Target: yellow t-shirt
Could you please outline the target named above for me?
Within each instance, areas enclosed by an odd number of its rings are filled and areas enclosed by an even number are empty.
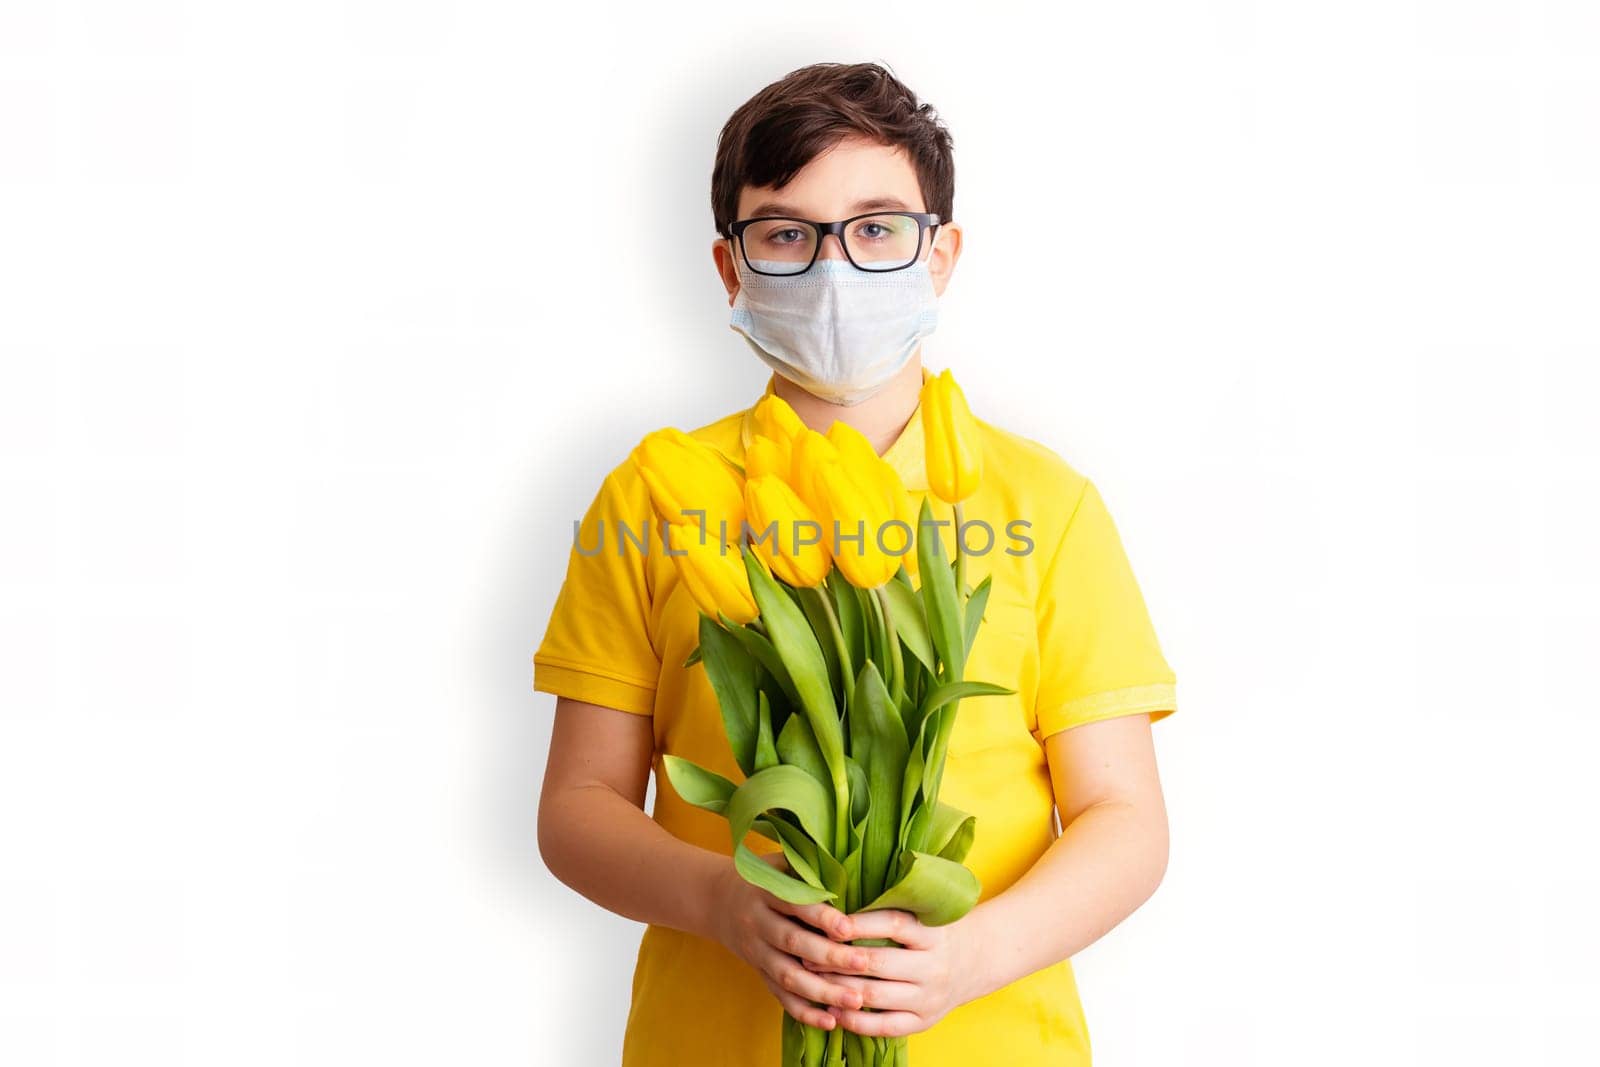
[[[1046,447],[980,421],[984,459],[982,487],[962,505],[964,521],[987,523],[995,541],[985,554],[982,526],[968,530],[970,585],[991,574],[994,588],[964,676],[1012,687],[1016,695],[964,700],[952,732],[940,799],[976,816],[976,841],[965,861],[982,882],[982,900],[1002,892],[1028,870],[1056,836],[1053,793],[1042,740],[1049,734],[1100,719],[1147,711],[1155,722],[1175,711],[1175,675],[1165,660],[1115,526],[1095,485]],[[663,772],[662,754],[675,754],[742,782],[714,697],[702,666],[682,667],[697,642],[698,609],[660,548],[658,527],[642,553],[636,538],[652,514],[647,488],[627,460],[608,473],[581,524],[546,634],[534,657],[534,689],[653,718],[656,821],[683,841],[732,855],[727,821],[678,798]],[[645,928],[639,948],[622,1057],[623,1067],[758,1067],[780,1063],[780,1005],[754,970],[716,942],[652,923]],[[909,1037],[909,1054],[914,1067],[968,1067],[980,1063],[1025,1067],[1088,1067],[1090,1040],[1070,961],[1063,960],[953,1010],[929,1030]],[[901,476],[916,508],[927,494],[920,411],[884,455]],[[740,464],[753,427],[748,409],[692,431]],[[776,844],[751,832],[745,843],[758,852],[775,851]],[[935,517],[949,520],[950,508],[933,497]],[[619,523],[626,524],[633,539],[616,538]]]

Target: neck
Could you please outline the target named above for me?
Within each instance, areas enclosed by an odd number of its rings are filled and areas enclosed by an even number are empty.
[[[824,434],[834,421],[844,422],[862,433],[881,456],[900,435],[918,405],[922,386],[920,346],[917,353],[886,386],[865,401],[851,406],[834,404],[814,396],[780,375],[775,376],[773,392],[789,404],[808,427]]]

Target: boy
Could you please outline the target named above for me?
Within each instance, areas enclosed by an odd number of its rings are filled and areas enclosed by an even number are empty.
[[[801,1022],[876,1035],[908,1034],[915,1067],[1089,1065],[1091,1048],[1069,958],[1120,922],[1154,892],[1166,869],[1167,824],[1149,727],[1175,710],[1175,676],[1165,661],[1114,525],[1094,484],[1045,447],[981,422],[984,481],[964,509],[998,529],[1024,519],[1031,549],[973,554],[971,584],[989,574],[994,587],[967,674],[1017,691],[964,703],[952,736],[941,799],[977,816],[977,841],[966,860],[984,886],[979,905],[957,922],[930,928],[905,911],[844,914],[829,905],[790,906],[735,873],[725,821],[678,798],[661,772],[663,754],[673,753],[740,781],[703,668],[681,666],[697,641],[697,609],[665,555],[614,544],[618,524],[635,529],[652,515],[648,489],[627,460],[608,474],[584,519],[546,635],[534,659],[534,687],[559,697],[539,819],[540,850],[555,876],[604,907],[644,923],[623,1050],[623,1067],[743,1067],[779,1063],[780,1005]],[[773,373],[767,388],[817,431],[842,420],[864,433],[916,496],[927,492],[920,421],[921,347],[961,252],[962,230],[952,219],[954,177],[950,138],[929,107],[879,64],[826,64],[801,68],[753,96],[724,126],[713,173],[714,261],[729,294],[732,327]],[[757,419],[752,408],[697,429],[692,434],[741,463]],[[654,813],[642,811],[650,769],[659,775]],[[852,939],[890,937],[897,946],[855,947]]]

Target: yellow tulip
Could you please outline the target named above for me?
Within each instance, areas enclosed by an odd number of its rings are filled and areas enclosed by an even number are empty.
[[[759,612],[749,585],[749,578],[738,548],[721,544],[713,537],[702,538],[696,523],[668,525],[672,555],[679,577],[701,611],[715,620],[721,613],[737,623],[744,624],[756,618]]]
[[[822,465],[817,472],[818,487],[826,503],[827,541],[836,564],[850,582],[860,588],[873,589],[886,583],[900,567],[900,557],[884,551],[880,544],[880,533],[885,543],[898,544],[901,536],[895,530],[883,531],[884,524],[897,517],[896,506],[877,470],[870,466],[840,460]]]
[[[806,426],[788,403],[775,394],[767,394],[753,408],[753,420],[755,432],[775,441],[787,441],[793,438]]]
[[[816,431],[803,427],[794,439],[791,457],[789,484],[813,512],[819,515],[827,510],[817,482],[817,473],[822,466],[839,460],[838,450],[829,439]]]
[[[926,471],[930,489],[945,502],[955,504],[969,497],[978,488],[982,473],[982,457],[978,426],[957,383],[947,369],[924,383],[921,398],[921,415],[925,440]]]
[[[790,475],[790,443],[788,439],[777,441],[763,435],[756,435],[746,450],[745,469],[747,479],[767,474],[775,475],[787,481]]]
[[[633,461],[647,485],[657,517],[670,524],[688,523],[697,526],[702,520],[695,512],[703,512],[706,529],[711,536],[722,534],[730,541],[737,541],[744,516],[743,490],[738,472],[711,446],[677,429],[666,428],[647,435],[633,451]]]
[[[881,460],[871,443],[858,429],[841,421],[836,421],[829,428],[826,436],[835,447],[840,456],[847,461],[865,466],[871,466]]]
[[[784,481],[772,475],[761,475],[746,481],[745,500],[747,520],[751,527],[752,546],[779,579],[795,587],[815,587],[825,579],[831,568],[831,559],[824,545],[825,528],[811,507]]]
[[[883,521],[897,519],[905,524],[884,531],[883,542],[892,549],[905,545],[905,551],[897,555],[914,577],[916,573],[915,538],[917,527],[916,511],[898,473],[890,463],[878,455],[868,439],[857,429],[837,420],[829,429],[828,438],[835,446],[842,461],[856,468],[870,473],[880,483],[889,503],[889,512]]]

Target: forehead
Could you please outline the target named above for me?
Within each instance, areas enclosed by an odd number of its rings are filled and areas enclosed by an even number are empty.
[[[908,154],[898,146],[890,146],[851,136],[818,155],[781,188],[746,186],[740,190],[737,219],[765,215],[793,215],[823,222],[875,210],[927,211],[916,173]]]

